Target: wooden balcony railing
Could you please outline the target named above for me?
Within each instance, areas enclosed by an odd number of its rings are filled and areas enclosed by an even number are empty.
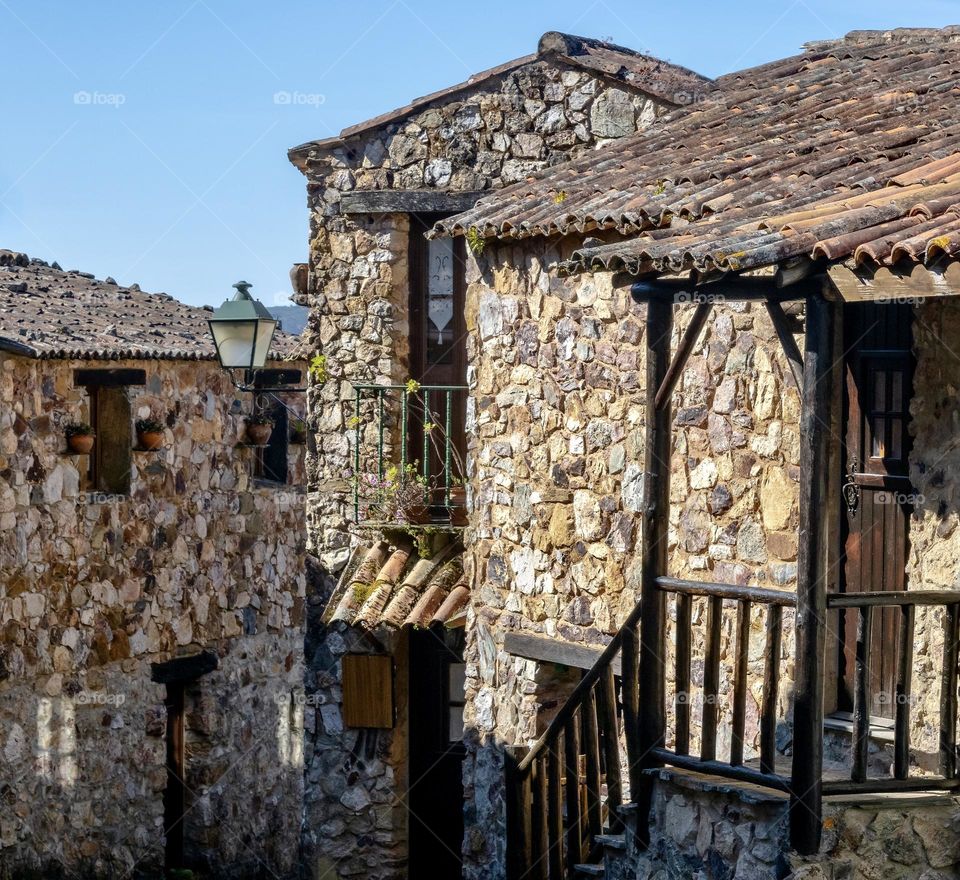
[[[661,577],[656,579],[659,589],[676,595],[675,685],[675,744],[672,750],[661,745],[653,749],[653,755],[663,763],[787,791],[790,786],[790,778],[776,773],[775,750],[783,609],[796,607],[795,594],[772,590]],[[762,699],[760,717],[760,742],[759,769],[745,765],[744,746],[751,609],[754,604],[766,607],[766,636]],[[721,647],[724,601],[736,603],[736,641],[734,649],[731,745],[728,760],[719,760],[717,754],[717,734],[721,669]],[[692,606],[694,597],[705,597],[707,602],[699,757],[690,753]]]
[[[824,794],[871,793],[894,791],[957,789],[960,785],[958,778],[957,716],[958,710],[958,640],[960,636],[960,594],[955,592],[918,590],[831,594],[827,596],[827,610],[857,610],[856,651],[854,675],[853,742],[850,781],[830,780],[823,782]],[[939,776],[910,776],[910,724],[915,614],[917,607],[943,607],[943,647],[940,688],[939,725]],[[886,608],[899,608],[895,662],[896,673],[894,703],[895,703],[893,777],[868,778],[868,755],[871,699],[870,660],[872,626],[875,615]]]
[[[419,487],[423,505],[431,511],[431,520],[455,519],[451,511],[462,508],[461,494],[465,473],[463,458],[463,427],[466,386],[432,386],[411,382],[406,385],[359,384],[354,386],[354,405],[350,425],[353,449],[353,503],[355,520],[363,519],[364,505],[371,486],[378,491],[390,472],[394,474],[391,491],[396,495],[399,487],[407,496],[416,495]]]

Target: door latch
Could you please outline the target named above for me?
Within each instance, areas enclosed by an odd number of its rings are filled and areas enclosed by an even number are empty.
[[[848,462],[847,481],[843,486],[841,490],[844,502],[848,512],[851,515],[855,514],[859,506],[861,497],[861,490],[859,486],[856,482],[856,476],[858,469],[858,461],[856,456],[851,456]]]

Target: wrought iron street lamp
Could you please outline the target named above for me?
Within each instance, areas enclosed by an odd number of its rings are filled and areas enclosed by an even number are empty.
[[[246,384],[241,385],[234,379],[234,384],[239,390],[256,391],[263,389],[254,384],[256,373],[265,367],[278,322],[261,302],[253,298],[249,291],[252,285],[244,281],[240,281],[232,286],[237,290],[236,295],[217,308],[208,322],[218,359],[222,367],[233,375],[234,370],[244,370]],[[306,391],[299,387],[279,387],[272,385],[273,391]]]

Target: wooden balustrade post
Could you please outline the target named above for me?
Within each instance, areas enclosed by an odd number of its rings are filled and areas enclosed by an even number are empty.
[[[509,880],[521,880],[532,858],[531,823],[531,775],[529,771],[522,773],[518,771],[518,764],[527,750],[523,747],[506,748],[505,759],[506,826],[506,875]]]
[[[639,712],[636,743],[628,742],[628,757],[631,769],[642,770],[661,765],[652,750],[663,745],[665,733],[665,698],[666,610],[665,595],[658,587],[657,578],[667,573],[668,530],[672,440],[672,403],[669,395],[656,407],[656,393],[664,383],[669,367],[673,321],[673,305],[669,299],[653,297],[647,303],[645,341],[646,371],[645,479],[641,529],[641,612],[639,637],[639,703],[644,708]],[[644,847],[649,841],[649,824],[653,782],[649,777],[631,771],[631,796],[638,809],[637,838]]]
[[[828,498],[833,372],[837,349],[836,305],[814,293],[807,298],[804,368],[800,431],[799,543],[798,552],[794,726],[790,816],[791,844],[798,853],[806,855],[818,852],[821,836],[822,808],[823,714],[825,621],[826,609],[826,535],[824,510],[837,499]]]

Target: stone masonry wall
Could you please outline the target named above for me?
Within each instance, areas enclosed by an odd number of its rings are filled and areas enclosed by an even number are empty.
[[[278,487],[250,479],[253,450],[242,446],[243,408],[223,371],[210,362],[116,361],[102,366],[145,368],[148,384],[128,389],[134,419],[150,416],[166,421],[165,448],[157,453],[132,452],[132,487],[128,497],[88,493],[82,489],[86,458],[64,454],[63,423],[89,418],[86,391],[73,385],[73,369],[101,366],[94,362],[42,361],[6,356],[0,359],[0,743],[0,876],[159,876],[163,862],[163,790],[166,786],[164,687],[151,681],[151,664],[203,648],[217,653],[220,666],[188,689],[186,719],[188,814],[185,823],[186,850],[207,865],[206,876],[257,877],[265,864],[277,876],[292,876],[296,864],[302,791],[302,725],[289,696],[301,686],[304,603],[303,446],[291,446],[291,485]]]
[[[567,255],[576,242],[487,245],[468,281],[468,320],[471,393],[468,408],[473,509],[467,548],[473,602],[467,631],[469,753],[464,777],[471,781],[467,841],[470,877],[488,877],[489,864],[502,864],[502,753],[505,746],[531,743],[542,727],[535,662],[509,656],[502,648],[506,631],[520,630],[576,642],[603,645],[637,601],[640,558],[634,552],[639,536],[643,465],[645,308],[613,284],[609,273],[561,280],[550,267]],[[676,395],[670,547],[671,575],[791,590],[796,578],[798,446],[798,396],[765,311],[738,304],[720,304],[688,364]],[[747,735],[748,755],[757,748],[764,645],[763,610],[755,607],[752,618]],[[695,730],[700,717],[705,606],[695,602],[692,712]],[[734,610],[725,614],[720,729],[728,734]],[[792,615],[787,613],[782,661],[781,713],[788,716],[792,676]],[[674,344],[692,312],[678,309]],[[721,733],[719,755],[730,746]]]
[[[311,156],[306,167],[310,216],[309,291],[301,303],[312,308],[306,346],[323,355],[325,375],[315,381],[307,402],[315,445],[308,462],[309,489],[308,522],[310,548],[320,561],[310,598],[311,624],[308,659],[305,840],[308,864],[316,877],[333,868],[343,876],[394,877],[403,871],[406,824],[391,813],[388,802],[404,792],[405,735],[402,729],[364,737],[342,727],[339,717],[338,657],[348,645],[358,643],[355,633],[326,630],[318,621],[323,601],[361,534],[352,525],[350,478],[354,467],[354,383],[404,384],[410,376],[408,314],[410,289],[408,259],[410,235],[422,233],[405,214],[351,215],[341,212],[341,196],[355,190],[426,189],[469,191],[491,190],[652,123],[663,108],[632,87],[539,60],[439,101],[400,119]],[[365,417],[360,422],[362,449],[376,450],[376,425]],[[333,767],[351,780],[345,790],[330,776]],[[315,845],[322,835],[335,841],[328,853]]]

